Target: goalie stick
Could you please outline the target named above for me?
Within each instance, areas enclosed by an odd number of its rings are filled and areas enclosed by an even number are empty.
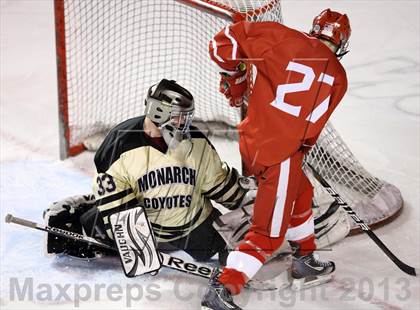
[[[359,226],[379,247],[399,268],[404,272],[410,275],[418,277],[419,269],[410,266],[406,264],[396,257],[385,245],[370,228],[365,222],[358,217],[358,216],[351,208],[341,197],[329,184],[315,169],[313,166],[308,163],[306,164],[310,169],[313,173],[315,177],[329,194],[334,198],[338,205],[342,207],[348,214]]]
[[[24,219],[16,217],[8,213],[5,218],[5,223],[12,223],[50,233],[62,237],[68,238],[115,251],[119,251],[116,246],[99,241],[96,239],[73,232],[58,228],[40,224]],[[187,262],[180,258],[174,257],[168,254],[159,252],[163,260],[162,265],[168,268],[192,275],[209,279],[212,272],[216,267],[214,267],[204,264],[192,262]],[[278,288],[274,285],[263,280],[253,279],[248,282],[247,288],[255,290],[266,291],[274,290]]]
[[[39,224],[31,221],[16,217],[8,213],[5,218],[5,223],[12,223],[46,232],[59,236],[68,238],[83,242],[100,247],[112,250],[119,252],[116,246],[99,241],[93,238],[59,228]],[[215,267],[213,267],[203,264],[192,262],[186,262],[182,259],[170,255],[165,253],[161,253],[163,260],[163,266],[189,274],[206,278],[210,278],[211,273]]]

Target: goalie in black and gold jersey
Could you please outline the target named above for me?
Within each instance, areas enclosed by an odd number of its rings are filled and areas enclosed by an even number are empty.
[[[237,171],[222,162],[215,149],[205,135],[191,124],[194,112],[194,101],[191,93],[175,82],[164,79],[149,89],[145,102],[146,106],[145,115],[126,120],[115,127],[109,132],[95,156],[96,174],[94,178],[93,195],[72,197],[51,206],[44,214],[49,225],[69,229],[108,241],[113,239],[110,224],[110,216],[116,212],[142,206],[152,227],[157,243],[157,249],[182,249],[197,260],[204,261],[219,253],[219,260],[226,254],[226,243],[212,226],[213,221],[222,214],[212,205],[212,200],[232,210],[238,208],[248,191],[239,185],[240,176]],[[81,243],[48,235],[47,248],[48,253],[64,253],[81,257],[91,257],[97,254],[98,250]]]

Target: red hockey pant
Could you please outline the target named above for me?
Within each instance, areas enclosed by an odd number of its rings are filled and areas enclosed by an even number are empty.
[[[299,152],[279,164],[269,167],[265,167],[243,158],[251,173],[258,178],[258,189],[254,209],[252,225],[249,231],[236,250],[230,253],[227,260],[227,264],[220,277],[220,281],[234,294],[239,293],[245,282],[252,278],[274,251],[279,248],[285,239],[296,242],[300,245],[300,251],[303,256],[315,250],[314,227],[311,205],[312,207],[313,187],[302,170],[303,152]]]

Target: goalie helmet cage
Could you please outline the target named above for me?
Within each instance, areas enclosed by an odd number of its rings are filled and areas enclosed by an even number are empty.
[[[196,119],[213,134],[224,132],[228,138],[235,138],[234,126],[241,120],[240,110],[229,108],[225,99],[218,91],[219,75],[208,55],[208,43],[212,36],[233,20],[246,19],[250,21],[282,21],[281,0],[158,0],[107,0],[55,0],[56,47],[57,51],[60,137],[61,159],[75,155],[90,147],[97,147],[108,130],[121,121],[143,114],[144,100],[148,88],[163,78],[174,79],[193,93],[196,101]],[[381,223],[390,219],[401,211],[403,203],[400,191],[394,186],[373,176],[362,167],[330,123],[326,125],[316,145],[305,158],[339,193],[360,216],[370,225]],[[329,204],[334,201],[316,180],[311,178],[315,189],[315,200],[316,205]]]

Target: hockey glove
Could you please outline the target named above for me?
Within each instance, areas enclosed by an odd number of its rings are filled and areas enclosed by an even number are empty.
[[[70,197],[58,202],[54,202],[49,208],[44,211],[43,215],[46,225],[81,234],[83,234],[82,224],[80,220],[81,216],[95,206],[95,199],[93,195],[78,195]],[[59,254],[64,253],[68,255],[83,258],[95,257],[94,248],[84,243],[67,238],[61,237],[48,233],[45,245],[47,254]]]
[[[148,273],[154,273],[158,271],[162,264],[162,258],[156,250],[156,243],[153,232],[143,207],[137,206],[138,207],[114,213],[109,217],[112,229],[114,239],[117,245],[122,265],[126,276],[132,277]]]
[[[248,88],[246,71],[241,71],[231,76],[225,73],[221,73],[220,85],[219,90],[229,101],[230,106],[235,107],[239,107],[243,105],[244,101],[244,96],[246,96],[247,90]]]

